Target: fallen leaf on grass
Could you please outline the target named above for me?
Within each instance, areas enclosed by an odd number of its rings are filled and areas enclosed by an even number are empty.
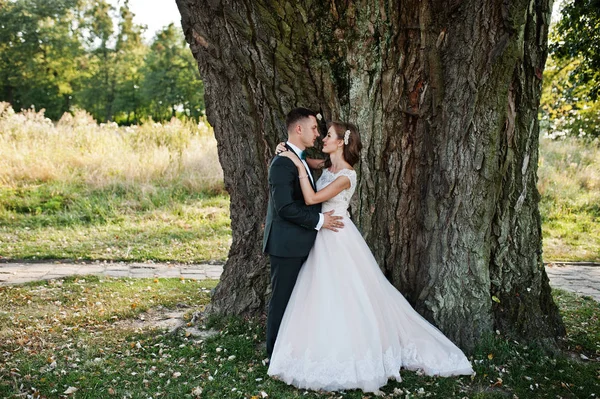
[[[64,394],[69,395],[74,394],[78,389],[74,387],[68,387],[68,388],[64,393]]]

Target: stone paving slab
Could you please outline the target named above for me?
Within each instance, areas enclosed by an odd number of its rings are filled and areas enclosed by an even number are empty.
[[[545,268],[552,287],[558,288],[584,295],[590,296],[600,303],[600,266],[581,265],[569,264],[565,265],[553,264],[548,264]]]
[[[18,284],[34,281],[61,278],[72,275],[104,275],[113,277],[152,278],[178,278],[202,280],[207,279],[218,279],[223,271],[223,265],[211,263],[186,265],[181,264],[147,263],[123,263],[98,262],[83,264],[53,262],[55,263],[0,263],[0,286]],[[588,295],[600,302],[600,265],[591,263],[576,264],[572,263],[564,264],[552,263],[545,266],[552,287],[564,289],[583,295]]]
[[[148,278],[180,278],[201,280],[209,278],[218,279],[222,272],[224,266],[217,264],[195,264],[191,265],[183,264],[125,263],[121,262],[117,263],[101,262],[82,264],[55,262],[53,263],[0,263],[0,286],[26,283],[31,281],[55,279],[75,275],[103,275],[113,277]]]

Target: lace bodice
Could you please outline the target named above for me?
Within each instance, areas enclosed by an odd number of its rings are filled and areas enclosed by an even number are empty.
[[[349,204],[356,187],[356,171],[348,169],[343,169],[334,174],[327,169],[324,169],[321,176],[316,183],[317,191],[319,191],[334,181],[340,176],[347,176],[350,181],[350,187],[342,191],[332,198],[326,201],[322,205],[322,212],[327,212],[331,210],[335,210],[334,214],[349,216],[348,211]]]

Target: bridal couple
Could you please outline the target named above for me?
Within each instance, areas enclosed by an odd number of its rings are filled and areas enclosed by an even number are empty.
[[[332,391],[346,389],[360,389],[366,392],[377,392],[391,378],[401,381],[399,369],[422,370],[425,374],[443,376],[473,374],[471,364],[459,348],[416,312],[399,292],[386,279],[363,238],[349,217],[347,210],[357,183],[356,173],[352,166],[358,161],[361,144],[357,128],[349,123],[329,122],[322,150],[326,157],[326,161],[304,158],[304,150],[313,146],[319,136],[317,114],[309,109],[295,108],[286,116],[288,142],[278,147],[278,154],[273,160],[269,170],[270,195],[262,250],[270,255],[272,296],[269,306],[267,324],[267,353],[270,358],[269,375],[300,388]],[[323,168],[322,176],[315,182],[310,169]]]

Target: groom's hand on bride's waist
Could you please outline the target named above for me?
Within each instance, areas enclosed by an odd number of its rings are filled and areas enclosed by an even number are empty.
[[[342,216],[334,216],[333,214],[334,210],[331,210],[331,211],[323,213],[324,217],[324,222],[322,228],[325,228],[335,232],[344,227],[344,225],[342,221]]]

